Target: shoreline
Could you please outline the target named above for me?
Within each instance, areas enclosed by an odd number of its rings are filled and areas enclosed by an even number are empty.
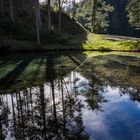
[[[17,52],[21,53],[24,52],[22,53],[30,52],[28,53],[32,52],[36,53],[37,52],[42,52],[40,53],[45,52],[74,52],[72,51],[81,52],[87,51],[96,52],[140,52],[140,49],[133,49],[133,48],[130,50],[122,49],[118,50],[120,49],[110,49],[99,47],[99,49],[87,49],[81,48],[81,49],[77,47],[68,48],[64,48],[64,47],[63,45],[61,49],[60,45],[58,48],[52,49],[42,48],[44,47],[40,48],[42,47],[38,48],[24,49],[15,49],[9,48],[11,49],[4,47],[4,49],[0,47],[0,54],[3,53],[10,53],[15,52],[19,53]],[[49,45],[52,46],[54,45]],[[67,46],[66,44],[65,46]]]
[[[106,52],[115,51],[120,52],[118,51],[125,52],[140,52],[140,39],[138,38],[133,38],[122,36],[104,35],[88,33],[87,36],[85,40],[83,40],[79,37],[78,37],[71,41],[72,40],[68,40],[68,41],[64,43],[62,41],[62,44],[57,42],[52,42],[55,44],[51,44],[46,42],[43,43],[39,46],[37,46],[35,41],[21,40],[11,39],[13,38],[8,39],[4,38],[0,39],[0,53],[3,52],[51,52],[70,51],[101,51]]]
[[[17,52],[21,53],[24,52],[22,53],[30,52],[34,52],[34,53],[38,52],[42,53],[43,52],[61,52],[59,51],[64,52],[74,52],[72,51],[81,52],[87,51],[96,52],[139,52],[140,54],[140,50],[111,50],[97,49],[99,50],[95,49],[64,49],[58,48],[60,49],[35,49],[27,50],[29,49],[25,50],[27,49],[19,50],[6,50],[0,49],[0,54],[3,53],[10,53],[15,52],[19,53]]]

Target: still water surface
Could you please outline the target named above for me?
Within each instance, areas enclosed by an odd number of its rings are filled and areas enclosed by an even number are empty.
[[[0,140],[140,140],[140,53],[90,53],[92,52],[76,53],[52,53],[42,54],[8,55],[0,56]]]

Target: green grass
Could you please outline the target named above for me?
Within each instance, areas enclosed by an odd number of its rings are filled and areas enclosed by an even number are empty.
[[[107,37],[109,36],[101,35],[100,35],[89,33],[87,36],[87,40],[83,45],[83,49],[85,50],[89,50],[104,51],[140,51],[140,40],[138,39],[129,38],[129,40],[123,40],[119,39],[119,35],[117,40],[111,40]]]
[[[67,34],[62,35],[60,38],[60,41],[58,38],[57,41],[52,41],[52,43],[47,42],[42,44],[40,47],[37,47],[36,42],[24,40],[16,40],[6,37],[8,38],[4,38],[4,36],[0,41],[0,50],[9,51],[49,51],[47,50],[54,51],[71,50],[75,50],[94,51],[128,51],[139,52],[140,50],[140,40],[138,39],[123,37],[125,39],[120,39],[120,37],[118,36],[109,36],[116,39],[110,39],[108,35],[99,35],[90,33],[89,32],[85,38],[85,35],[82,39],[82,36],[74,36]]]
[[[140,53],[138,52],[126,52],[112,51],[107,52],[99,51],[84,51],[82,54],[86,55],[87,59],[88,58],[99,56],[113,55],[120,56],[136,57],[140,59]]]
[[[47,32],[46,27],[47,20],[46,19],[47,14],[46,11],[46,7],[42,7],[41,11],[42,15],[42,23],[43,25],[41,31],[40,29],[41,46],[37,48],[36,35],[36,31],[34,25],[34,16],[30,16],[26,20],[21,16],[16,18],[14,22],[14,23],[7,19],[8,20],[0,20],[0,51],[6,51],[4,52],[12,51],[10,52],[19,51],[49,51],[47,50],[54,51],[58,51],[67,50],[65,51],[74,50],[95,51],[140,51],[140,39],[136,39],[132,38],[117,36],[103,35],[99,35],[91,33],[90,33],[80,24],[75,20],[71,18],[66,14],[62,12],[62,26],[63,24],[61,36],[58,32],[58,15],[57,11],[52,11],[52,30],[51,32]]]

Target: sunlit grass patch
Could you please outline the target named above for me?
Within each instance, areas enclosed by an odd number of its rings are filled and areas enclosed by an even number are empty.
[[[128,40],[127,39],[125,40],[126,39],[123,40],[119,39],[119,36],[118,39],[114,40],[110,40],[108,37],[108,36],[103,35],[99,35],[90,33],[87,35],[87,39],[86,43],[83,44],[83,49],[85,50],[89,50],[104,51],[140,51],[140,40],[130,40],[132,39]]]
[[[106,52],[113,51],[121,51],[140,52],[140,39],[122,36],[103,35],[95,34],[91,33],[87,33],[86,37],[84,34],[84,37],[76,35],[71,35],[65,34],[60,37],[61,38],[56,40],[58,41],[54,41],[50,44],[49,42],[45,43],[44,43],[40,46],[37,47],[36,42],[33,42],[25,40],[18,40],[8,39],[4,38],[0,40],[0,50],[3,51],[21,51],[19,52],[26,51],[61,51],[65,50],[69,51],[72,50],[95,51],[102,51]]]

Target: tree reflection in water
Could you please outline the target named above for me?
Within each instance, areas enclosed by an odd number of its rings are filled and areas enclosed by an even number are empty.
[[[66,84],[65,78],[62,77],[56,81],[51,79],[51,81],[45,83],[38,86],[25,89],[21,91],[13,91],[4,95],[0,96],[1,114],[0,122],[1,132],[1,139],[8,138],[13,139],[11,138],[22,139],[54,139],[58,140],[69,139],[75,140],[73,139],[84,139],[84,140],[89,138],[88,134],[84,132],[84,129],[82,121],[82,115],[81,108],[82,106],[80,101],[78,101],[76,97],[68,92],[70,85]]]
[[[0,122],[0,129],[1,127],[0,138],[2,139],[6,138],[13,139],[39,139],[46,140],[44,139],[65,140],[79,140],[77,139],[84,140],[89,139],[89,135],[85,130],[83,124],[82,116],[83,114],[82,109],[86,108],[95,112],[102,111],[102,103],[107,102],[102,93],[105,92],[105,86],[101,85],[100,81],[94,76],[89,80],[81,76],[79,73],[73,71],[65,77],[62,74],[59,79],[55,80],[51,77],[49,81],[39,85],[40,86],[32,87],[28,88],[21,91],[11,91],[5,94],[0,96],[0,104],[1,108],[0,109],[1,113]],[[124,89],[120,89],[122,94],[129,93],[134,98],[136,95],[134,91],[130,88],[128,92],[128,89]],[[84,102],[80,99],[80,95],[84,97]]]
[[[92,58],[85,59],[83,55],[67,55],[62,57],[54,58],[54,55],[50,54],[51,55],[43,55],[39,61],[39,65],[35,63],[36,61],[30,66],[28,61],[24,61],[20,62],[14,70],[5,76],[5,78],[2,78],[1,83],[5,83],[3,80],[8,84],[9,80],[11,84],[10,87],[11,87],[18,82],[19,74],[24,80],[24,77],[31,75],[32,83],[34,80],[41,81],[33,86],[27,83],[28,87],[24,88],[6,91],[2,92],[0,98],[0,140],[2,140],[6,138],[11,140],[13,139],[20,140],[24,139],[29,140],[39,139],[40,140],[86,140],[90,139],[89,133],[86,129],[84,124],[83,117],[87,110],[92,114],[100,112],[105,111],[103,105],[104,104],[108,103],[108,99],[104,97],[104,93],[107,93],[108,87],[112,89],[118,89],[120,96],[129,95],[131,100],[139,102],[140,101],[139,90],[138,86],[139,80],[137,76],[139,73],[139,59],[133,58],[135,61],[129,61],[128,57],[115,56],[111,55],[103,56],[99,56]],[[35,74],[39,73],[40,66],[42,68],[40,72],[43,78],[38,80]],[[36,68],[37,65],[37,71],[31,71],[29,67]],[[29,73],[24,71],[27,65],[28,66]],[[21,64],[24,66],[19,69],[19,67]],[[23,71],[25,72],[25,76],[23,76]],[[93,123],[92,127],[96,127]],[[16,71],[18,75],[15,74],[15,70]],[[53,61],[57,58],[56,62]],[[124,63],[122,59],[125,59]],[[133,76],[131,73],[133,70]],[[90,117],[85,119],[91,119]],[[132,65],[136,65],[135,67]],[[23,82],[19,81],[23,84]],[[5,87],[7,87],[6,83]],[[125,122],[121,122],[125,124]]]

